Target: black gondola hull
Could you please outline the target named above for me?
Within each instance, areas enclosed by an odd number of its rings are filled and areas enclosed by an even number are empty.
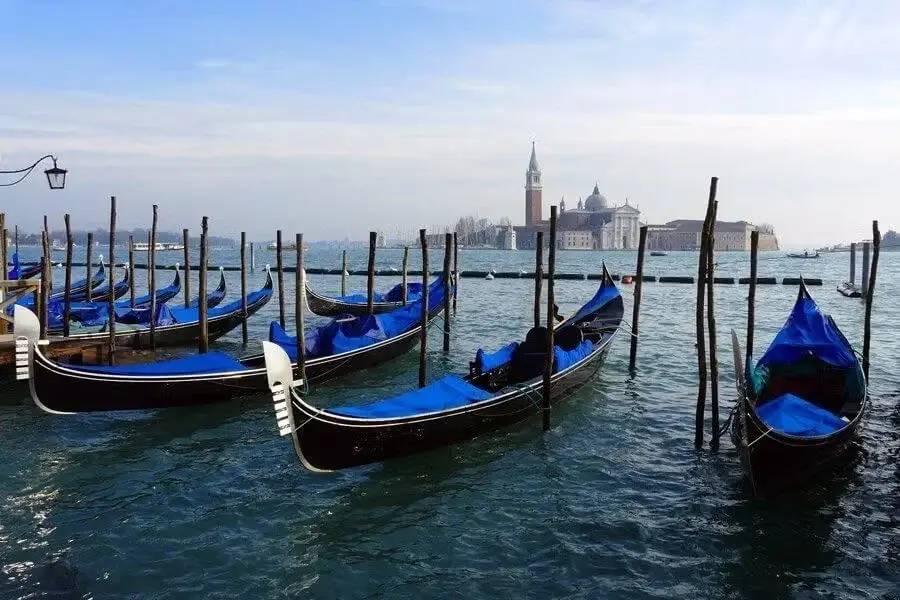
[[[164,378],[146,377],[113,377],[95,373],[85,374],[36,353],[32,362],[31,385],[32,398],[46,411],[61,413],[153,409],[206,404],[225,401],[236,397],[261,393],[268,390],[264,360],[261,355],[241,360],[248,370],[219,375]],[[306,374],[310,383],[320,383],[356,371],[382,364],[407,352],[419,341],[419,327],[400,336],[350,353],[306,361]],[[213,337],[213,327],[210,321],[210,336]],[[432,318],[440,312],[440,308],[432,314]],[[241,323],[238,317],[234,327]]]
[[[732,440],[738,450],[741,464],[752,485],[756,496],[762,498],[801,487],[819,472],[829,469],[848,449],[854,442],[868,402],[863,402],[860,412],[847,426],[831,435],[812,438],[786,435],[772,430],[761,421],[748,402],[744,399],[739,410],[745,412],[736,418],[731,431]]]
[[[517,424],[541,412],[542,383],[540,378],[521,389],[485,403],[433,416],[419,415],[407,419],[367,422],[361,419],[343,418],[335,413],[312,410],[310,406],[292,401],[293,420],[297,427],[294,442],[299,458],[310,469],[324,471],[332,471],[414,454],[461,442]],[[604,362],[610,346],[611,336],[593,355],[569,371],[554,376],[551,385],[551,405],[583,386],[595,375]]]

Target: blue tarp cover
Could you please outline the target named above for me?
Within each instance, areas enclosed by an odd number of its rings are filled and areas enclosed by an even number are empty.
[[[414,302],[382,314],[357,317],[342,314],[328,323],[311,331],[306,334],[306,358],[330,356],[354,350],[386,340],[407,332],[421,324],[421,302]],[[292,360],[296,360],[296,336],[290,336],[274,321],[270,326],[270,341],[279,344],[288,354]],[[429,313],[435,310],[443,303],[444,295],[443,280],[439,278],[429,286]]]
[[[851,348],[831,318],[819,310],[816,304],[811,298],[803,297],[798,299],[788,319],[758,363],[758,366],[785,364],[792,363],[812,355],[833,366],[840,368],[850,368],[856,364],[856,359]]]
[[[596,312],[612,300],[620,296],[619,289],[614,285],[602,285],[598,290],[593,298],[580,309],[571,318],[567,319],[570,324],[576,324],[583,319]]]
[[[491,394],[454,375],[449,375],[425,387],[394,397],[359,406],[328,409],[337,414],[362,418],[382,418],[403,417],[449,409],[491,398]]]
[[[115,366],[83,366],[71,367],[79,370],[119,375],[176,375],[222,373],[245,370],[245,366],[235,359],[224,352],[215,351],[204,354],[198,354],[176,359],[139,364]]]
[[[514,351],[518,347],[518,343],[513,342],[490,354],[485,353],[483,349],[479,349],[476,353],[475,361],[478,366],[481,373],[487,372],[497,368],[507,363],[512,359]]]
[[[390,302],[398,302],[402,301],[402,283],[395,286],[385,294],[373,293],[373,301],[377,303]],[[368,300],[367,294],[361,293],[356,293],[343,296],[334,297],[334,299],[341,302],[351,304],[367,304]],[[411,282],[407,284],[407,301],[412,302],[416,301],[420,298],[422,291],[422,286],[421,282]]]
[[[574,349],[567,351],[562,349],[558,346],[554,346],[554,372],[559,372],[575,364],[591,354],[594,349],[594,344],[589,340],[584,340]]]
[[[19,280],[21,272],[20,262],[19,258],[18,253],[13,253],[12,260],[13,264],[13,268],[9,271],[8,276],[8,280]]]
[[[199,307],[187,308],[182,307],[178,308],[173,307],[168,310],[175,322],[184,324],[199,321]],[[227,314],[241,310],[242,300],[239,298],[232,302],[207,310],[208,319],[212,319]],[[248,307],[258,302],[263,298],[272,294],[272,290],[264,288],[248,294],[247,299]]]
[[[844,428],[848,423],[836,415],[797,396],[787,393],[756,408],[756,413],[764,423],[773,429],[786,434],[804,437],[826,435]]]

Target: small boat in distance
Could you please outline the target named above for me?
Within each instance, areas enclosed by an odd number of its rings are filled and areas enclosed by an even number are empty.
[[[167,243],[157,242],[155,245],[155,251],[184,251],[184,245],[179,243]],[[150,248],[150,244],[146,242],[133,242],[133,251],[148,251]]]
[[[668,256],[667,252],[661,251],[651,251],[649,255],[657,257]]]
[[[288,242],[283,240],[282,245],[282,250],[296,250],[296,242],[292,241]],[[277,251],[277,241],[272,241],[267,245],[267,249],[271,251]],[[304,244],[304,251],[308,250],[310,249],[309,245]]]
[[[798,296],[789,318],[758,362],[744,374],[743,360],[736,334],[732,329],[732,337],[739,398],[731,430],[731,437],[757,497],[766,497],[791,487],[799,486],[816,473],[826,468],[850,448],[868,404],[866,379],[855,352],[830,316],[820,311],[801,279]]]
[[[819,252],[815,251],[813,254],[808,251],[804,251],[803,253],[791,253],[787,254],[787,258],[806,259],[815,259],[820,258]]]

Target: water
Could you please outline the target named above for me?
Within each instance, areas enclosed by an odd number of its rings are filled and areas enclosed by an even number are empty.
[[[270,400],[264,396],[189,410],[54,417],[40,413],[17,391],[8,392],[0,408],[0,597],[74,597],[531,598],[900,598],[900,374],[895,370],[900,349],[894,339],[900,278],[900,253],[881,256],[873,322],[872,406],[855,453],[839,473],[801,492],[771,502],[754,501],[728,439],[718,452],[693,450],[693,415],[696,391],[693,285],[647,284],[644,289],[638,373],[627,374],[628,336],[621,335],[597,379],[552,413],[553,429],[542,436],[538,419],[501,433],[419,456],[328,475],[302,470],[287,439],[277,437]],[[462,279],[449,356],[440,352],[440,330],[431,330],[428,376],[464,370],[478,347],[494,348],[523,335],[531,320],[531,281]],[[835,254],[810,262],[761,255],[759,275],[822,277],[826,284],[811,291],[856,346],[861,348],[863,304],[836,294],[835,286],[846,277],[848,254]],[[368,400],[411,389],[416,382],[416,352],[392,363],[318,387],[312,399],[323,406]],[[735,397],[728,332],[733,326],[744,339],[746,285],[716,287],[724,417]],[[790,310],[797,288],[779,285],[758,288],[756,349],[766,347]],[[633,271],[634,253],[561,252],[558,272],[598,272],[604,258],[614,272]],[[532,270],[531,252],[460,251],[462,269]],[[696,255],[673,253],[666,257],[648,257],[647,274],[691,275],[696,270]],[[561,312],[567,315],[594,291],[596,281],[559,281],[556,288]],[[736,277],[747,274],[747,255],[722,253],[717,273]],[[307,254],[307,266],[338,268],[340,252],[315,248]],[[251,322],[251,337],[264,337],[268,321],[278,315],[276,300]],[[378,268],[399,267],[403,251],[378,250]],[[337,292],[339,276],[310,276],[316,289]],[[212,262],[238,264],[236,251],[216,250]],[[351,268],[365,268],[366,250],[351,252]],[[239,330],[221,345],[239,352]],[[227,273],[231,295],[239,289],[238,273]],[[275,260],[263,249],[257,252],[257,265]],[[382,291],[400,279],[384,277],[376,283]],[[351,289],[364,290],[364,278],[352,277]],[[249,278],[252,289],[262,284],[259,271]],[[629,319],[632,289],[623,287]],[[439,268],[441,253],[433,253],[431,266]],[[175,262],[176,254],[165,254],[159,263]]]

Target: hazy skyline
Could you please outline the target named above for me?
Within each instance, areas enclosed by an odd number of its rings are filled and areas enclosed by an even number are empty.
[[[886,228],[900,222],[900,204],[893,199],[893,166],[900,143],[900,4],[886,1],[777,2],[524,0],[405,0],[191,4],[182,2],[54,4],[53,8],[22,0],[0,0],[0,169],[17,169],[50,152],[70,171],[66,191],[50,192],[40,173],[13,188],[0,188],[7,222],[34,232],[46,212],[55,230],[69,211],[78,230],[108,225],[108,196],[118,196],[120,227],[149,226],[151,203],[160,204],[160,228],[198,230],[202,214],[211,216],[211,234],[235,237],[243,229],[255,240],[274,238],[274,230],[301,231],[310,239],[363,239],[370,228],[392,232],[453,222],[465,213],[524,222],[524,172],[534,136],[544,180],[544,213],[564,195],[570,208],[597,183],[610,202],[638,204],[648,223],[703,217],[709,177],[719,176],[720,219],[773,223],[783,246],[798,247],[869,237],[872,218]]]

